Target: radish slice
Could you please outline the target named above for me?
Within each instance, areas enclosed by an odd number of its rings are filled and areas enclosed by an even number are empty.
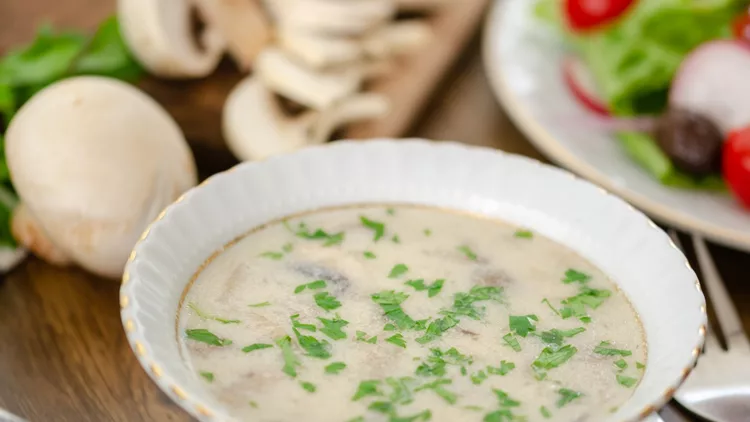
[[[595,113],[606,116],[611,115],[606,103],[597,92],[596,85],[593,76],[583,62],[577,57],[573,56],[565,57],[563,64],[563,75],[566,84],[573,94],[586,108]]]
[[[734,129],[750,126],[750,48],[737,41],[722,40],[704,43],[685,58],[678,71],[671,88],[669,101],[671,106],[682,108],[702,114],[713,120],[725,135]]]

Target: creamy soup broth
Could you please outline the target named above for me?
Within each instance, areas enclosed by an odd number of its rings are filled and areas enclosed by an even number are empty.
[[[569,249],[533,232],[499,222],[430,208],[370,206],[319,211],[260,228],[223,250],[198,273],[186,294],[177,321],[184,358],[210,392],[240,421],[489,421],[552,421],[599,422],[630,397],[645,369],[647,350],[640,321],[624,294],[600,270]]]

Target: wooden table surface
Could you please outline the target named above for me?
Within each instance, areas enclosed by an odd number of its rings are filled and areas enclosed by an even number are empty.
[[[88,421],[190,421],[190,417],[158,390],[138,364],[126,341],[119,317],[118,282],[98,278],[78,269],[61,269],[31,258],[0,279],[0,406],[34,422],[59,421],[83,422]],[[477,37],[435,95],[428,109],[408,135],[437,139],[452,139],[476,145],[488,146],[543,159],[514,126],[493,98],[482,68]],[[240,78],[225,65],[217,75],[205,81],[171,83],[146,81],[141,85],[166,106],[181,125],[191,143],[202,177],[236,163],[222,143],[219,125],[219,107],[227,91]],[[32,38],[35,28],[45,22],[90,30],[103,18],[112,13],[115,0],[34,0],[16,1],[0,0],[0,52]],[[712,252],[735,302],[741,312],[746,329],[750,332],[750,255],[713,245]],[[667,420],[682,420],[668,410]]]

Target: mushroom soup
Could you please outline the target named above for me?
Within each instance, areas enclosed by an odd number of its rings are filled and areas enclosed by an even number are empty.
[[[178,329],[184,357],[210,393],[239,420],[266,421],[544,421],[598,422],[629,398],[644,372],[647,349],[640,320],[623,293],[601,271],[569,249],[532,232],[495,221],[422,207],[367,206],[324,210],[264,226],[228,246],[197,273],[179,310]]]

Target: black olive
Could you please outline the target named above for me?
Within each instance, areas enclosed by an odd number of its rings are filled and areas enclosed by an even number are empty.
[[[657,122],[654,135],[659,146],[670,158],[677,168],[693,175],[700,176],[711,174],[719,171],[722,145],[724,140],[722,133],[715,123],[705,116],[698,113],[680,109],[671,109],[659,118]]]

